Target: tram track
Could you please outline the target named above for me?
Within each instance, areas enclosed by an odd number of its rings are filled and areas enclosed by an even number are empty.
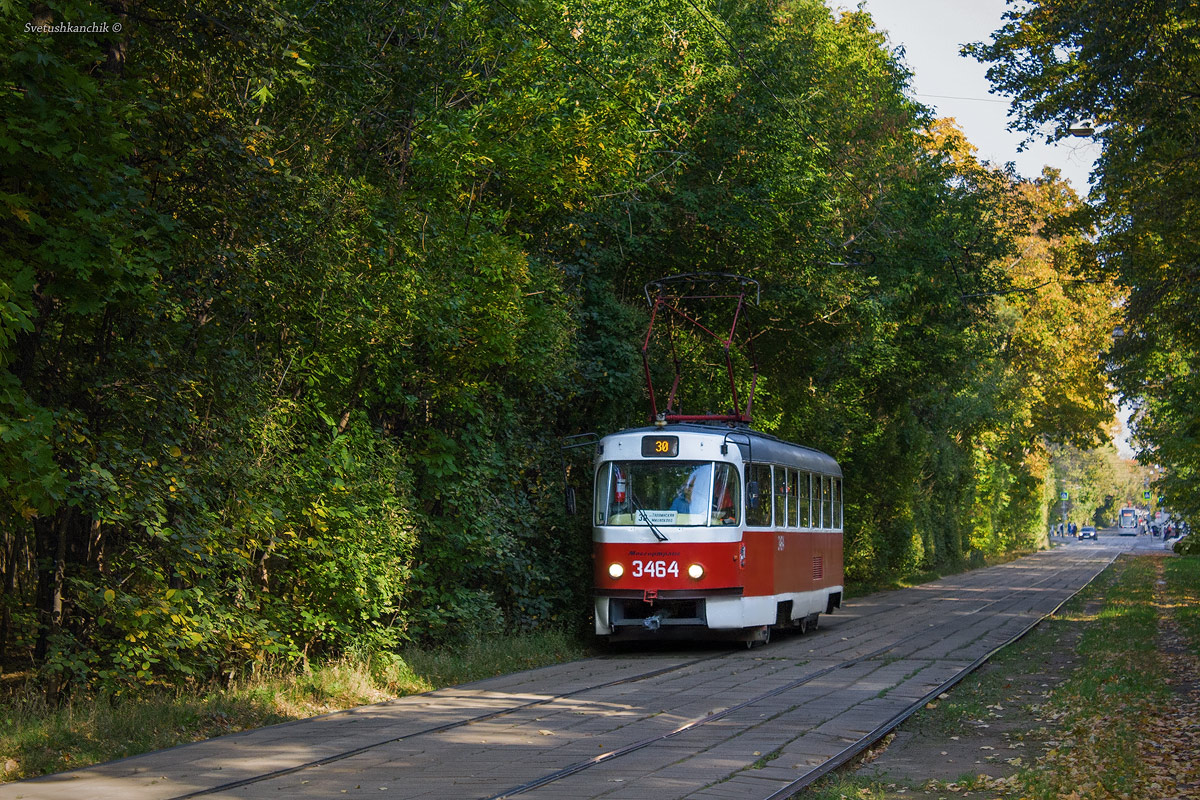
[[[735,654],[723,652],[615,680],[589,686],[502,709],[376,741],[292,766],[173,796],[167,800],[190,800],[272,780],[341,761],[377,748],[403,741],[436,734],[496,719],[540,706],[545,706],[591,692],[652,679],[674,672],[679,672],[709,661],[728,659]],[[698,726],[723,718],[731,713],[831,673],[877,657],[926,632],[920,631],[890,645],[796,679],[783,688],[764,694],[689,723],[671,732],[637,742],[563,769],[553,775],[501,793],[490,800],[517,795],[612,759],[617,758],[678,735]],[[859,618],[867,621],[873,616],[896,610],[890,607]],[[973,614],[984,610],[984,606],[969,612]],[[607,657],[597,657],[597,661],[604,661]],[[468,687],[472,684],[463,684],[460,688]],[[1001,600],[993,600],[988,606]]]
[[[612,759],[620,757],[687,732],[695,728],[724,718],[738,711],[748,708],[769,698],[778,696],[819,678],[877,657],[894,648],[882,648],[875,652],[815,671],[775,689],[688,723],[670,732],[642,740],[561,769],[556,772],[493,796],[485,800],[500,800],[519,795],[577,773]]]
[[[490,796],[485,800],[504,800],[521,795],[592,768],[666,741],[798,688],[820,678],[884,656],[951,624],[944,622],[912,633],[879,648],[806,674],[783,685],[687,723],[671,731],[639,740],[567,766],[541,777]],[[688,669],[702,663],[734,657],[733,653],[720,653],[628,677],[587,687],[489,713],[391,738],[288,768],[176,796],[170,800],[184,800],[211,795],[337,762],[388,744],[434,734],[514,714],[521,711],[613,687],[647,680]],[[1012,637],[980,658],[968,668],[930,693],[933,698],[955,684],[1009,643],[1018,639],[1067,602],[1069,596],[1052,611],[1038,617]],[[844,763],[890,731],[927,702],[924,697],[905,714],[888,723],[864,745],[854,744],[837,755],[823,775]],[[1032,586],[1014,590],[999,598],[994,598],[962,614],[970,617],[1025,594],[1031,589],[1056,580],[1064,569],[1044,577]],[[897,607],[889,607],[858,618],[868,624],[872,618],[895,611]],[[813,777],[802,784],[788,790],[789,794],[773,794],[771,798],[783,798],[818,779]]]
[[[1027,562],[1027,576],[1007,580],[972,572],[959,577],[959,583],[942,587],[927,585],[912,592],[877,596],[874,602],[853,610],[837,622],[846,635],[838,639],[825,637],[818,633],[777,638],[774,644],[751,652],[729,650],[689,659],[612,680],[586,685],[478,714],[371,741],[316,758],[209,786],[191,787],[191,791],[154,795],[160,800],[185,800],[215,795],[260,797],[266,791],[285,791],[293,781],[302,785],[311,781],[298,780],[311,771],[313,787],[334,778],[319,768],[362,756],[361,765],[381,760],[373,751],[397,753],[394,744],[414,741],[419,763],[408,761],[403,769],[428,770],[447,763],[442,752],[448,743],[491,734],[485,733],[463,735],[462,731],[509,717],[516,720],[508,728],[527,732],[541,724],[568,726],[560,729],[566,734],[575,713],[605,717],[615,702],[634,712],[629,724],[614,723],[605,733],[596,735],[596,742],[615,735],[619,742],[593,757],[577,758],[546,774],[512,784],[501,791],[478,784],[469,793],[448,774],[446,780],[455,796],[471,796],[499,800],[534,792],[576,775],[587,776],[592,768],[623,764],[626,757],[675,739],[687,742],[686,735],[721,721],[742,718],[747,732],[772,723],[777,714],[758,715],[764,719],[743,719],[759,705],[769,712],[772,700],[821,679],[869,662],[887,663],[896,660],[923,661],[933,666],[937,657],[916,655],[958,636],[959,646],[970,645],[980,638],[972,632],[989,630],[987,624],[965,623],[963,619],[987,617],[989,612],[1006,614],[1003,604],[1013,605],[1013,616],[1034,615],[1019,629],[909,707],[848,746],[811,771],[769,797],[773,800],[785,799],[857,755],[895,727],[926,702],[952,686],[1001,649],[1022,636],[1075,595],[1081,586],[1044,611],[1024,607],[1036,604],[1036,597],[1062,583],[1076,585],[1069,577],[1084,567],[1084,560],[1071,558],[1039,576],[1032,574],[1042,567],[1037,562]],[[771,683],[786,677],[786,672],[807,660],[822,665],[765,690],[738,698],[731,705],[701,715],[660,733],[638,736],[637,726],[648,725],[660,712],[649,713],[656,707],[676,709],[666,703],[680,689],[707,684],[692,684],[687,676],[675,681],[671,675],[686,676],[689,670],[698,677],[718,673],[724,682],[752,689],[755,683]],[[654,680],[654,690],[648,695],[637,695],[637,702],[629,706],[628,693],[607,693],[603,690]],[[887,637],[899,624],[933,621],[897,638]],[[559,705],[547,722],[529,713],[522,719],[522,712]],[[479,682],[481,692],[501,692],[513,690],[488,688],[490,681]],[[357,774],[361,766],[342,767],[338,774]],[[278,787],[252,787],[287,778]],[[576,741],[591,741],[590,734],[572,734]],[[806,654],[798,652],[807,642],[817,646]],[[560,758],[580,748],[569,748],[555,755]],[[589,659],[600,664],[618,656]],[[618,737],[632,733],[631,741],[621,743]],[[729,773],[726,780],[745,772],[745,768]],[[704,754],[709,749],[701,744],[694,753]],[[466,684],[449,691],[470,689],[474,684]],[[848,674],[847,688],[858,678]],[[997,582],[1014,588],[998,589]],[[567,680],[576,680],[583,676],[570,675]],[[1011,618],[1000,623],[1011,627]],[[477,774],[469,766],[466,774]],[[605,784],[597,784],[599,794]],[[921,596],[926,587],[930,594]],[[1104,567],[1094,569],[1097,575]]]
[[[1009,638],[976,659],[964,669],[929,692],[906,709],[883,723],[851,745],[844,749],[819,767],[766,797],[762,800],[789,800],[797,793],[849,762],[893,731],[924,706],[955,686],[1005,648],[1020,640],[1046,619],[1058,613],[1065,605],[1093,582],[1097,576],[1115,561],[1119,554],[1114,552],[1106,565],[1084,584],[1058,603],[1053,609],[1039,617]]]
[[[685,733],[698,727],[724,718],[736,712],[786,693],[827,675],[879,658],[931,633],[933,629],[923,629],[876,650],[812,672],[781,686],[686,724],[670,732],[645,739],[568,766],[542,777],[491,796],[485,800],[506,800],[552,783],[613,759],[621,757]],[[772,794],[764,800],[783,800],[848,761],[887,734],[928,702],[959,682],[1005,647],[1021,638],[1045,619],[1055,613],[1084,587],[1079,588],[1048,612],[1039,616],[1008,639],[975,660],[966,668],[928,693],[902,713],[877,728],[861,740],[848,747],[820,768],[819,774],[805,776],[793,785]],[[988,608],[1029,591],[1026,587],[990,601],[966,614],[983,613]],[[1057,578],[1057,574],[1046,577],[1037,583],[1045,583]]]
[[[255,776],[172,796],[167,800],[189,800],[264,782],[347,759],[380,747],[423,736],[428,736],[495,719],[540,706],[548,705],[586,693],[651,679],[725,656],[725,654],[716,654],[583,688],[524,703],[457,721],[446,723],[378,741],[300,764]]]

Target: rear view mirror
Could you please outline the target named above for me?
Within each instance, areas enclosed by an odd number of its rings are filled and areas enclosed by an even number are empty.
[[[759,492],[759,486],[757,481],[750,481],[747,485],[747,501],[749,508],[756,509],[758,508],[760,499]]]
[[[574,516],[577,512],[576,496],[575,487],[568,485],[565,489],[565,496],[564,496],[566,512],[570,515]]]

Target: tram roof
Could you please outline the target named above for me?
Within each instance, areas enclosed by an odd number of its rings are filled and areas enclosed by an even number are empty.
[[[714,425],[691,423],[673,423],[664,427],[650,426],[622,430],[609,436],[697,434],[726,438],[730,444],[737,444],[744,459],[759,462],[776,463],[842,477],[842,472],[838,463],[832,456],[813,448],[786,441],[772,435],[740,426]]]

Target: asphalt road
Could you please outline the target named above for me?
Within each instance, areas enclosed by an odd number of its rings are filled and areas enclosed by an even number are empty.
[[[1051,537],[1050,542],[1055,545],[1088,547],[1100,544],[1133,552],[1141,552],[1149,550],[1162,550],[1166,549],[1163,538],[1149,535],[1121,535],[1119,528],[1103,528],[1098,530],[1098,537],[1096,541],[1086,540],[1079,540],[1074,537]]]
[[[497,800],[502,797],[554,798],[783,800],[860,751],[1070,598],[1123,551],[1164,547],[1161,540],[1102,532],[1098,541],[1053,540],[1057,547],[1004,565],[963,574],[907,590],[877,594],[848,602],[837,614],[822,617],[819,631],[777,638],[753,651],[715,644],[668,650],[632,647],[609,656],[543,668],[315,718],[227,736],[35,780],[0,786],[0,799],[161,800],[188,798],[417,798]]]

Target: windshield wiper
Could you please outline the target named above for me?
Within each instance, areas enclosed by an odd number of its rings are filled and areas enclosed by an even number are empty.
[[[641,512],[642,518],[650,528],[658,541],[668,541],[668,537],[659,530],[650,519],[645,510],[637,499],[635,494],[631,489],[629,493],[630,500],[635,512]]]

